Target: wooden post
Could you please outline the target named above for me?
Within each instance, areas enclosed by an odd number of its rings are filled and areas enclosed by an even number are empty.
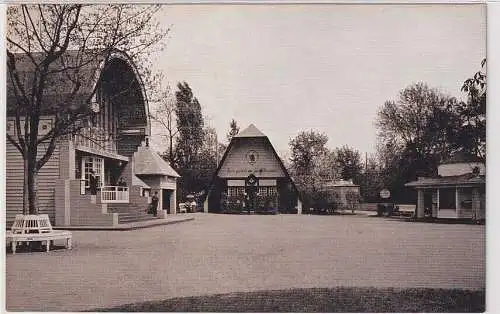
[[[472,190],[472,220],[475,221],[479,218],[480,205],[480,197],[479,188],[475,187]]]
[[[424,190],[422,189],[418,189],[417,191],[418,195],[417,202],[417,218],[424,218],[425,213],[424,208]]]

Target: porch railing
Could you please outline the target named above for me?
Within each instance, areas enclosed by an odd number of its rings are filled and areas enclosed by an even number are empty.
[[[124,186],[103,186],[101,189],[101,202],[104,203],[129,203],[129,188]]]

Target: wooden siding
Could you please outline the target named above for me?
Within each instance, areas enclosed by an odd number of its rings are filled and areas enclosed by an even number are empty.
[[[218,174],[219,177],[224,178],[243,178],[252,173],[259,178],[273,178],[284,177],[286,176],[274,154],[271,146],[262,138],[251,138],[239,140],[233,144]],[[255,151],[257,154],[257,158],[256,162],[252,164],[248,161],[247,157],[248,151]]]
[[[22,157],[18,150],[7,140],[6,147],[6,223],[9,228],[13,222],[16,214],[22,214],[23,198],[23,188],[24,170]],[[52,156],[47,163],[43,166],[38,175],[38,180],[37,189],[39,212],[42,214],[48,214],[52,224],[55,224],[55,187],[56,181],[59,177],[59,164],[60,160],[59,151],[57,147]],[[39,152],[39,158],[43,154]]]
[[[117,146],[118,154],[129,157],[133,156],[133,155],[137,150],[143,140],[145,140],[145,136],[143,135],[127,135],[121,134],[118,138]]]

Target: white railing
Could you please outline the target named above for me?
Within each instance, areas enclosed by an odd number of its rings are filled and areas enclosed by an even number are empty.
[[[75,135],[74,140],[76,145],[79,145],[93,149],[98,149],[108,151],[113,153],[117,152],[116,142],[113,136],[107,135],[105,134],[103,129],[91,128],[82,128],[79,134]]]
[[[103,186],[101,189],[101,202],[104,203],[129,203],[129,188],[125,186]]]

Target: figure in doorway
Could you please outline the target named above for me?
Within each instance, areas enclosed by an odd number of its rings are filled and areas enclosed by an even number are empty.
[[[118,186],[122,186],[126,187],[127,185],[126,181],[122,178],[124,177],[120,177],[119,181],[118,182]]]
[[[126,187],[127,185],[126,181],[122,178],[124,177],[120,177],[120,178],[117,184],[119,186],[118,190],[121,191],[123,191],[126,190],[121,187]]]
[[[157,209],[159,200],[158,196],[158,192],[155,192],[155,193],[152,198],[149,209],[148,214],[153,214],[156,218],[157,214]]]
[[[89,179],[89,183],[90,191],[91,195],[97,195],[97,191],[98,181],[94,171],[92,170],[90,170]]]

